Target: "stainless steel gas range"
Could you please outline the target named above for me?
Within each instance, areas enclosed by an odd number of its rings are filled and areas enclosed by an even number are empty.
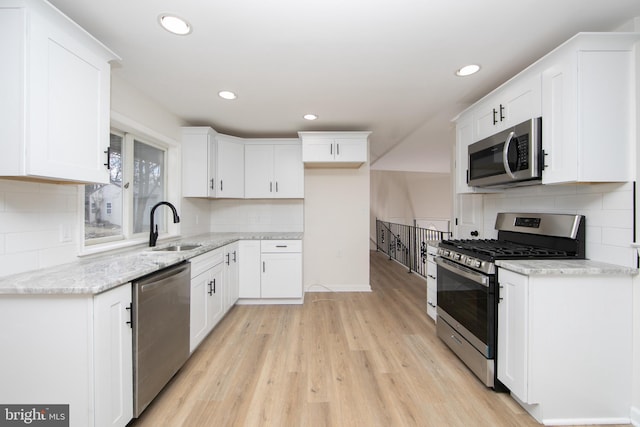
[[[437,265],[437,309],[438,315],[437,334],[484,384],[497,390],[503,390],[504,386],[497,380],[496,371],[497,304],[499,300],[499,292],[495,261],[502,259],[527,259],[536,258],[559,259],[585,259],[585,217],[580,215],[527,213],[498,213],[495,228],[498,232],[498,239],[445,240],[439,243],[438,254],[435,260]]]

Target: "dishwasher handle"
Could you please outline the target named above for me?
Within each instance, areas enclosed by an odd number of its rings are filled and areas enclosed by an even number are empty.
[[[177,266],[168,268],[159,272],[155,273],[151,276],[145,279],[140,280],[136,283],[139,287],[141,293],[147,292],[159,286],[163,285],[164,279],[169,279],[174,276],[181,274],[190,269],[190,263],[184,262]]]

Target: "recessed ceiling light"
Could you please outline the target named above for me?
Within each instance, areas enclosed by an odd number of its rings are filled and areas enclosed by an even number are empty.
[[[158,19],[161,26],[166,30],[174,34],[181,35],[186,35],[191,33],[192,29],[190,24],[185,20],[181,18],[174,15],[166,14],[161,14]]]
[[[470,64],[472,65],[467,65],[457,70],[456,73],[457,76],[468,76],[473,74],[479,71],[480,70],[480,66],[475,64]]]
[[[312,121],[318,119],[318,115],[314,114],[306,114],[302,117],[306,120]]]
[[[234,92],[223,90],[224,91],[220,91],[218,94],[221,98],[229,100],[232,100],[237,98],[237,96]]]

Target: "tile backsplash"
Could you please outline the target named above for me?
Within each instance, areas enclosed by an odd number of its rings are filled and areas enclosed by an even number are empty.
[[[586,219],[586,255],[589,259],[632,267],[637,267],[637,252],[629,245],[634,239],[634,192],[632,183],[608,183],[604,184],[556,185],[541,185],[508,189],[499,193],[483,195],[484,211],[484,235],[488,238],[496,237],[497,233],[494,229],[496,214],[500,212],[543,212],[577,214],[584,215]]]
[[[252,232],[256,231],[279,232],[303,232],[304,213],[303,209],[304,203],[302,199],[273,199],[267,200],[247,199],[243,200],[223,199],[211,200],[211,215],[210,224],[212,232]]]
[[[0,277],[21,272],[74,261],[77,255],[79,238],[78,221],[78,185],[62,185],[0,179]]]

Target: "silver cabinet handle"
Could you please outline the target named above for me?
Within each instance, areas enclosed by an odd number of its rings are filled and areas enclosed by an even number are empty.
[[[263,261],[262,265],[263,263],[263,274],[265,271],[265,262]]]
[[[451,335],[451,338],[455,341],[460,345],[462,345],[462,343],[459,338],[458,339],[455,335]]]

